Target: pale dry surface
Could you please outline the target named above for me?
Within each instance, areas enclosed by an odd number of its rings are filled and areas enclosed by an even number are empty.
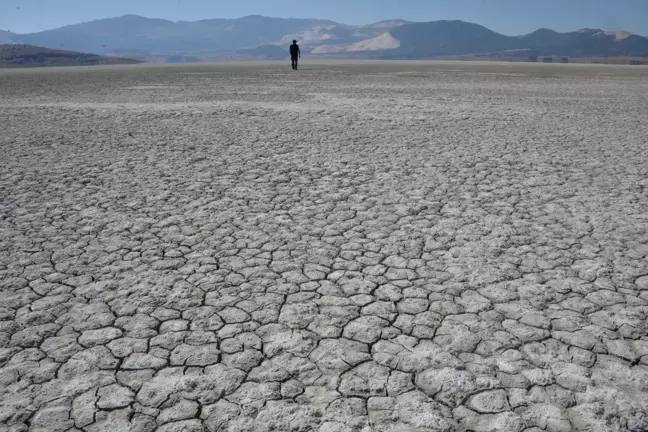
[[[0,431],[284,431],[358,432],[381,431],[639,431],[648,426],[648,70],[644,68],[556,65],[437,63],[304,64],[296,74],[285,64],[108,67],[0,72]]]

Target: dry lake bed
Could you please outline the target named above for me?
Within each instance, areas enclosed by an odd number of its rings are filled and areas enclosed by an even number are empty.
[[[139,431],[180,432],[219,431],[366,432],[481,431],[642,431],[648,429],[648,67],[482,63],[304,63],[300,71],[292,72],[288,63],[215,64],[14,70],[0,71],[0,431]]]

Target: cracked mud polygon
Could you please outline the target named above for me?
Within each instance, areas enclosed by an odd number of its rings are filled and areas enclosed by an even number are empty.
[[[648,71],[639,67],[465,63],[305,63],[297,74],[284,63],[17,70],[0,73],[0,431],[22,431],[294,431],[349,432],[390,431],[640,431],[648,427]]]

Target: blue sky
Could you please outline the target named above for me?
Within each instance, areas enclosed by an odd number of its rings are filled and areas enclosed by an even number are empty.
[[[219,0],[0,0],[0,29],[19,33],[34,32],[90,20],[132,14],[175,20],[195,20],[209,18],[235,18],[252,14],[280,17],[311,17],[329,19],[350,24],[364,24],[385,19],[399,18],[417,21],[429,21],[443,19],[460,19],[480,24],[502,33],[510,35],[524,34],[542,27],[565,31],[586,27],[610,30],[624,29],[648,37],[648,0],[231,0],[227,1]]]

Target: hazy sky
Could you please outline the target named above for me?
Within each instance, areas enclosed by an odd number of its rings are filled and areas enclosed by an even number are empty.
[[[252,14],[282,17],[322,18],[350,24],[364,24],[385,19],[398,18],[417,21],[429,21],[443,19],[459,19],[480,24],[508,35],[524,34],[542,27],[565,31],[586,27],[610,30],[624,29],[648,37],[648,0],[233,0],[229,1],[217,0],[0,0],[0,29],[20,33],[33,32],[96,19],[132,14],[175,20],[196,20],[210,18],[235,18]]]

